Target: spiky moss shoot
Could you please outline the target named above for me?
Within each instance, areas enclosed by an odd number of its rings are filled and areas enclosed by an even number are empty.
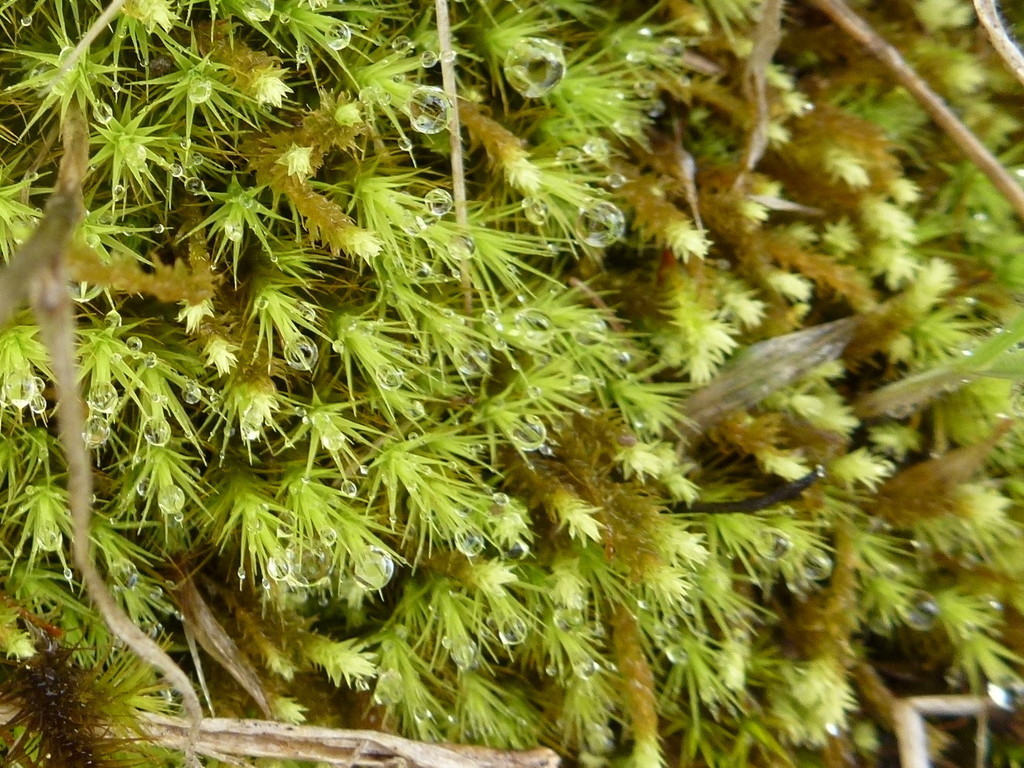
[[[884,748],[886,686],[921,692],[948,673],[950,693],[1010,683],[1019,675],[1024,439],[1019,421],[1022,232],[1007,202],[959,157],[879,65],[814,12],[791,6],[779,52],[765,71],[767,153],[748,171],[742,155],[760,113],[744,96],[745,63],[755,48],[759,3],[729,0],[603,6],[499,0],[453,5],[454,51],[442,50],[431,2],[132,0],[61,79],[53,79],[97,12],[95,4],[11,1],[1,7],[5,88],[0,95],[0,251],[8,259],[31,231],[54,178],[50,135],[73,106],[90,117],[92,169],[83,189],[88,213],[69,259],[77,310],[80,379],[89,410],[84,437],[96,468],[96,558],[132,620],[179,652],[198,615],[179,606],[182,571],[237,647],[236,658],[200,657],[217,715],[258,714],[237,672],[247,668],[278,718],[354,726],[372,724],[418,738],[526,748],[543,742],[591,766],[873,765]],[[82,599],[69,566],[64,463],[52,429],[59,412],[39,331],[23,315],[0,335],[0,544],[0,645],[12,657],[29,655],[24,615],[43,615],[93,649],[114,647],[109,631]],[[925,0],[871,15],[994,150],[1010,160],[1024,121],[1015,85],[979,47],[968,0]],[[857,326],[797,382],[785,373],[800,355],[759,348],[764,369],[729,393],[716,389],[753,344],[849,316]],[[457,211],[447,126],[456,109],[465,128],[467,209]],[[5,701],[25,690],[17,675],[51,658],[42,655],[1,672]],[[687,399],[711,392],[699,430],[686,422]],[[441,89],[440,63],[455,56],[457,98]],[[24,745],[34,745],[50,726],[27,720]],[[87,702],[92,679],[65,665]]]

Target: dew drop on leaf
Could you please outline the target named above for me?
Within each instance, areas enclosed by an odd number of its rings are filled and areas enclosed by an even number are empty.
[[[625,219],[621,210],[612,203],[605,201],[600,201],[580,209],[577,219],[576,226],[577,233],[586,244],[596,247],[607,247],[621,238],[625,231]]]
[[[273,15],[275,7],[274,0],[246,0],[243,7],[242,12],[245,18],[252,22],[258,23],[270,20]]]
[[[434,86],[420,86],[413,90],[406,105],[406,111],[410,119],[412,128],[419,133],[428,134],[435,134],[440,132],[448,126],[452,105],[446,94],[441,89]]]
[[[470,531],[458,535],[455,541],[456,548],[463,554],[471,558],[477,556],[483,551],[486,541],[480,534]]]
[[[397,669],[389,669],[382,672],[378,677],[373,696],[375,703],[382,706],[387,706],[396,704],[403,700],[404,696],[403,677]]]
[[[540,449],[547,437],[546,428],[539,418],[532,416],[526,416],[512,430],[510,437],[517,448],[524,451],[535,451]]]
[[[202,397],[202,389],[196,381],[190,380],[184,385],[182,396],[185,403],[192,405],[199,403]]]
[[[143,435],[147,443],[154,446],[163,446],[169,441],[171,434],[171,428],[169,423],[164,418],[156,418],[148,420],[143,430]]]
[[[386,365],[377,370],[377,382],[380,388],[384,390],[393,390],[401,386],[405,377],[404,371],[394,366]]]
[[[940,612],[939,605],[932,596],[926,592],[920,591],[913,595],[910,606],[905,618],[907,625],[914,629],[921,631],[927,631],[933,627]]]
[[[330,28],[325,34],[327,45],[331,50],[339,51],[347,48],[350,44],[352,37],[352,32],[350,27],[344,23],[340,23]]]
[[[175,485],[168,485],[162,487],[159,491],[157,497],[157,505],[161,513],[168,516],[173,516],[181,513],[185,503],[185,495],[181,488]]]
[[[549,206],[544,201],[534,197],[527,197],[522,200],[521,206],[527,221],[537,226],[541,226],[547,221],[549,213]]]
[[[389,554],[377,547],[370,547],[366,553],[356,559],[354,566],[353,573],[356,582],[364,589],[368,591],[380,590],[390,582],[394,574],[395,564]]]
[[[289,367],[302,371],[311,371],[318,361],[319,351],[309,338],[301,336],[286,344],[284,351],[285,360]]]
[[[108,420],[102,416],[94,416],[86,420],[83,428],[82,437],[88,448],[98,448],[106,443],[110,434],[110,426]]]
[[[524,642],[528,633],[528,625],[524,620],[518,617],[512,617],[501,624],[498,633],[499,640],[507,647],[518,645]]]
[[[521,95],[528,98],[536,98],[548,94],[564,77],[566,70],[566,63],[563,47],[558,43],[544,38],[527,37],[515,44],[506,55],[503,68],[508,83]]]
[[[93,412],[103,414],[109,414],[113,412],[118,402],[118,397],[117,392],[113,385],[108,382],[99,382],[92,386],[87,397],[87,404]]]
[[[437,188],[428,191],[424,197],[424,202],[427,213],[436,217],[442,217],[448,214],[453,208],[453,199],[450,193],[444,189]]]
[[[31,374],[19,375],[15,374],[8,377],[3,387],[3,399],[19,409],[27,407],[36,395],[40,394],[42,387],[41,379]]]
[[[187,95],[188,101],[195,105],[203,103],[209,100],[213,92],[213,84],[208,78],[197,77],[192,80],[188,86]]]
[[[828,554],[819,551],[817,552],[811,552],[806,558],[803,565],[805,578],[811,581],[821,581],[829,577],[833,569],[833,563],[832,559]]]

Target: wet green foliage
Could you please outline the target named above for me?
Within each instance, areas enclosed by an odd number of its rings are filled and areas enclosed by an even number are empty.
[[[742,171],[743,151],[757,116],[743,84],[759,4],[742,0],[601,3],[475,0],[452,4],[469,221],[456,218],[447,125],[454,105],[441,88],[441,51],[431,3],[418,0],[131,0],[68,74],[54,79],[101,4],[5,0],[0,9],[0,251],[8,258],[31,230],[56,175],[61,115],[77,106],[90,118],[92,166],[84,191],[88,213],[72,257],[87,441],[96,468],[95,539],[100,565],[130,616],[189,665],[184,626],[199,609],[175,586],[187,574],[264,688],[276,717],[508,748],[547,744],[580,764],[654,766],[871,766],[890,749],[886,696],[916,692],[961,692],[1016,686],[1024,639],[1024,431],[1019,427],[1024,229],[985,178],[960,158],[880,65],[799,3],[789,4],[782,46],[768,72],[768,150],[754,172]],[[0,644],[9,656],[31,656],[27,615],[66,631],[83,662],[121,655],[69,570],[64,461],[52,427],[56,409],[38,330],[25,318],[0,333]],[[918,1],[871,16],[1005,163],[1023,177],[1024,116],[1018,86],[978,41],[968,0]],[[795,383],[784,375],[789,357],[741,356],[756,343],[845,317],[858,318],[851,338]],[[765,367],[764,385],[696,431],[686,422],[685,400],[715,382],[727,364]],[[820,464],[828,475],[795,499],[744,514],[688,514],[690,503],[742,501],[806,477]],[[216,715],[258,716],[256,703],[212,657],[199,653]],[[0,671],[8,691],[22,684],[13,668]]]

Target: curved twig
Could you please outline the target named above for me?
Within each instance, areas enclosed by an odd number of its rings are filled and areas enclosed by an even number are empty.
[[[833,22],[875,56],[891,71],[898,82],[907,89],[970,161],[978,167],[1011,204],[1020,219],[1024,222],[1024,190],[998,160],[956,116],[939,95],[934,92],[906,61],[895,48],[878,35],[867,22],[855,13],[841,0],[806,0],[827,15]]]
[[[1002,21],[994,0],[974,0],[974,4],[979,20],[984,28],[992,45],[996,52],[1004,61],[1020,82],[1024,86],[1024,54],[1013,40]]]

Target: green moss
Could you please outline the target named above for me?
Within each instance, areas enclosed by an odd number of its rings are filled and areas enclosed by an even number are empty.
[[[579,763],[702,766],[869,765],[882,758],[887,690],[961,692],[1016,684],[1024,645],[1020,474],[1024,463],[1020,412],[1020,225],[1009,206],[868,55],[799,4],[788,9],[784,42],[768,73],[769,149],[753,174],[742,172],[743,151],[757,114],[742,85],[758,9],[750,2],[582,3],[479,0],[452,5],[468,201],[463,222],[452,200],[451,153],[432,2],[300,0],[132,0],[63,78],[56,71],[99,12],[97,3],[0,2],[0,251],[8,259],[31,229],[56,177],[55,129],[74,106],[90,117],[92,167],[84,188],[87,216],[71,258],[88,441],[96,472],[96,557],[129,616],[184,661],[195,610],[175,587],[187,572],[281,718],[507,748],[548,745]],[[52,427],[57,411],[45,352],[31,318],[22,314],[0,334],[0,645],[10,657],[31,654],[30,627],[53,627],[83,666],[129,664],[69,570],[64,460]],[[967,0],[948,0],[872,17],[1012,168],[1024,137],[1019,91],[977,43]],[[763,381],[749,384],[753,344],[850,315],[859,319],[851,342],[795,383],[784,369],[800,352],[764,351]],[[685,401],[715,382],[732,361],[748,368],[742,408],[689,428]],[[689,503],[749,499],[806,476],[820,463],[829,474],[798,498],[744,515],[688,514]],[[212,657],[201,654],[209,697],[218,716],[259,716],[257,704]],[[0,670],[0,687],[17,695],[21,666]],[[140,692],[130,709],[160,701]]]

